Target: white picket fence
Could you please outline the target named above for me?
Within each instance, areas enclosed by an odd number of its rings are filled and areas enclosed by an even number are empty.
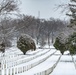
[[[39,54],[37,53],[39,55],[26,56],[26,58],[24,54],[24,56],[20,56],[20,59],[19,57],[19,56],[18,56],[14,58],[11,57],[9,60],[5,57],[6,58],[2,58],[3,60],[3,64],[7,64],[8,69],[10,67],[11,67],[24,63],[25,63],[32,60],[45,54],[49,52],[51,50],[45,51],[44,52],[42,51],[43,52]],[[11,58],[12,60],[10,60]],[[15,60],[13,60],[13,59],[14,59]]]
[[[72,55],[71,57],[72,57],[73,64],[74,62],[75,70],[76,68],[76,57],[75,59]]]
[[[9,67],[13,67],[13,63],[14,63],[14,66],[25,63],[37,58],[38,57],[39,57],[49,52],[51,50],[47,50],[49,51],[46,51],[38,55],[33,56],[29,57],[31,56],[27,57],[24,58],[20,59],[19,59],[13,62],[9,62],[7,64],[8,69]],[[9,66],[9,64],[10,64],[10,65]]]
[[[58,63],[61,57],[61,54],[60,56],[56,63],[51,67],[46,70],[43,71],[35,74],[33,75],[49,75],[54,69]]]
[[[23,54],[22,55],[14,54],[15,53],[18,51],[15,52],[14,50],[13,51],[10,51],[8,52],[8,55],[5,55],[5,57],[4,58],[2,53],[0,59],[0,61],[3,60],[4,62],[13,62],[23,58],[22,59],[28,57],[27,55],[23,55]],[[34,55],[44,50],[34,51],[32,54],[32,55]],[[13,52],[13,54],[11,54]],[[19,53],[21,53],[20,51]],[[5,54],[6,54],[6,53]]]
[[[18,64],[18,62],[14,63],[12,63],[12,67],[11,68],[9,67],[8,66],[5,60],[4,59],[1,63],[1,75],[15,75],[26,71],[39,64],[46,60],[48,58],[56,52],[52,52],[54,53],[50,54],[44,58],[36,62],[32,63],[28,65],[24,65],[20,67],[16,67]],[[40,54],[41,57],[43,54]],[[48,51],[46,53],[50,51],[48,49]],[[44,54],[45,54],[45,53],[44,52]],[[36,57],[35,56],[35,58],[36,58]],[[32,59],[31,58],[31,60],[32,60]],[[22,61],[23,61],[23,60],[22,59]],[[5,65],[5,63],[6,63],[6,64]],[[8,62],[8,64],[9,64],[9,63]]]

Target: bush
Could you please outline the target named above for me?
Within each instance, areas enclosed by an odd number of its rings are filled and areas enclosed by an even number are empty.
[[[65,44],[61,43],[59,38],[56,38],[54,45],[54,46],[58,51],[59,49],[62,54],[63,56],[63,54],[66,49]]]
[[[66,39],[68,40],[64,43],[63,44],[60,40],[62,39],[56,38],[54,45],[54,46],[57,50],[61,50],[60,51],[63,55],[64,51],[69,50],[71,55],[76,54],[76,33],[73,33],[73,34],[69,36],[70,37]]]
[[[17,46],[24,54],[25,55],[27,51],[31,49],[32,50],[36,50],[36,46],[33,39],[32,40],[32,36],[31,38],[30,36],[26,34],[22,34],[17,42]]]
[[[5,51],[5,43],[4,42],[0,42],[0,51],[4,53]]]

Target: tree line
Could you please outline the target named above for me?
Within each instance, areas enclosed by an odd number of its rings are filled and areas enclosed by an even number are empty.
[[[20,33],[24,33],[27,34],[31,36],[35,39],[37,44],[45,45],[44,44],[46,43],[46,39],[49,46],[51,42],[53,43],[56,36],[58,36],[59,33],[63,31],[65,31],[66,27],[67,29],[68,22],[57,19],[51,18],[48,20],[37,18],[35,18],[35,17],[22,14],[20,14],[17,18],[5,17],[3,18],[1,22],[0,31],[1,35],[4,35],[7,40],[11,40],[12,39],[15,37],[18,37],[22,34]],[[1,39],[3,37],[1,36],[0,36]],[[51,40],[53,41],[50,41]]]
[[[7,47],[8,46],[10,45],[10,41],[15,37],[19,38],[17,37],[20,36],[21,33],[23,33],[27,34],[31,36],[35,39],[37,44],[41,44],[42,46],[46,44],[46,39],[49,46],[51,42],[53,43],[55,38],[56,38],[56,36],[62,32],[63,32],[67,31],[67,27],[68,23],[67,21],[63,21],[59,19],[57,19],[51,18],[47,20],[33,17],[34,16],[23,15],[25,14],[20,14],[18,13],[19,11],[18,5],[20,4],[19,1],[20,0],[2,0],[0,3],[0,41],[4,40],[2,41],[6,42]],[[18,17],[16,18],[11,18],[11,15],[15,15]],[[51,39],[52,41],[50,41]]]

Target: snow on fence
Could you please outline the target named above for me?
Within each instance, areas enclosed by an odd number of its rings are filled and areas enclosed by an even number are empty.
[[[8,54],[9,52],[8,57],[6,54],[4,58],[2,53],[0,58],[1,60],[0,61],[3,60],[5,64],[11,62],[17,61],[18,59],[22,59],[27,57],[29,56],[23,55],[17,55],[19,54],[15,55],[17,54],[12,55],[11,56],[9,51]],[[40,52],[41,51],[43,50],[38,50],[36,51],[35,51],[31,54],[34,55]],[[15,53],[14,51],[13,53]]]
[[[6,58],[3,59],[2,57],[3,61],[2,60],[3,64],[6,64],[8,68],[11,67],[16,66],[20,64],[25,63],[32,60],[45,54],[49,52],[50,50],[46,51],[43,52],[42,50],[42,53],[34,56],[29,57],[31,56],[23,58],[25,57],[23,56],[22,55],[19,59],[19,55],[18,58],[17,56],[15,60],[15,58],[10,58],[12,59],[11,62],[9,58],[9,62]],[[13,61],[13,59],[14,59],[14,60]]]
[[[73,64],[74,62],[75,70],[76,68],[76,62],[73,56],[71,56],[72,58]]]
[[[7,58],[13,58],[18,56],[18,57],[22,54],[23,54],[20,50],[19,51],[17,47],[17,49],[13,49],[9,48],[9,50],[6,50],[4,54]],[[39,52],[43,50],[38,50],[30,52],[33,54],[37,54]],[[3,55],[3,53],[0,53],[0,59]]]
[[[34,58],[33,54],[34,55],[35,55],[44,50],[40,50],[42,51],[37,51],[33,53],[32,52],[32,57],[30,56],[22,55],[17,57],[15,60],[15,57],[13,61],[12,59],[11,57],[11,62],[15,62],[14,61],[17,62],[17,60],[20,61],[28,59],[31,57],[32,58]],[[7,62],[8,64],[10,60],[8,60]],[[44,53],[43,52],[43,54],[44,54]],[[19,57],[20,57],[20,58],[19,59]]]
[[[42,59],[35,62],[31,63],[27,65],[23,65],[19,67],[15,65],[16,63],[13,64],[13,67],[9,68],[8,68],[6,63],[5,65],[3,61],[1,64],[1,75],[14,75],[25,72],[26,71],[30,69],[39,64],[43,62],[52,55],[56,52],[57,51],[53,52],[54,53],[50,54]]]
[[[61,57],[61,54],[59,58],[57,61],[53,66],[48,69],[38,73],[34,74],[35,75],[49,75],[54,69],[58,63]]]
[[[38,57],[39,57],[49,52],[51,50],[47,50],[49,51],[46,51],[38,55],[37,55],[30,57],[20,59],[13,62],[8,62],[7,65],[8,69],[10,67],[16,66],[20,64],[25,63],[37,58]],[[13,63],[14,63],[14,64],[13,65]]]
[[[4,64],[15,61],[21,59],[25,57],[25,58],[29,56],[23,55],[19,56],[21,55],[10,55],[10,54],[9,52],[9,56],[7,56],[3,57],[3,54],[0,58],[0,62],[1,61],[1,59]],[[37,52],[32,53],[32,55],[35,54],[39,53],[41,51],[37,51]]]

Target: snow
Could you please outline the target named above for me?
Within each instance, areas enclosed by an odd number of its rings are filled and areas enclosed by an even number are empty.
[[[73,57],[76,63],[76,55],[73,55]]]
[[[42,55],[46,53],[49,52],[49,49],[46,50],[40,49],[38,51],[35,51],[35,52],[30,52],[28,51],[28,55],[24,55],[19,57],[19,56],[17,58],[15,57],[15,59],[13,60],[13,62],[12,61],[8,63],[12,64],[14,62],[15,63],[15,62],[19,62],[17,63],[18,65],[17,66],[22,63],[19,63],[22,60],[23,63],[27,62],[27,61],[30,61],[31,59],[34,59],[40,56],[40,55]],[[25,62],[23,62],[24,60],[27,60]],[[29,55],[30,53],[31,55]],[[19,59],[17,60],[17,59]],[[36,53],[37,52],[37,53]],[[31,53],[32,53],[32,54]],[[19,63],[19,64],[18,63]]]
[[[53,53],[54,52],[56,51],[54,50],[52,51],[51,51],[47,53],[46,54],[39,57],[30,61],[26,63],[24,63],[20,65],[14,66],[16,67],[20,67],[24,65],[27,65],[35,63],[42,60],[43,59],[47,57]]]
[[[52,45],[48,46],[49,45],[46,45],[42,48],[56,48]]]
[[[70,52],[69,51],[65,51],[64,54],[70,54]]]
[[[44,71],[49,69],[49,68],[53,67],[53,66],[58,60],[61,54],[60,51],[57,50],[56,52],[56,50],[53,46],[52,44],[49,49],[49,46],[46,45],[43,49],[38,49],[35,51],[30,51],[32,50],[27,51],[26,55],[22,55],[24,54],[15,46],[16,47],[7,48],[6,50],[4,59],[9,62],[5,62],[9,64],[7,65],[11,65],[16,62],[20,62],[21,60],[24,61],[28,61],[26,62],[22,62],[16,65],[10,67],[9,66],[9,70],[11,67],[13,68],[17,68],[30,65],[34,64],[32,68],[28,69],[29,70],[22,73],[16,74],[17,75],[33,75]],[[58,63],[54,69],[52,73],[48,74],[51,75],[76,75],[76,71],[75,66],[72,59],[71,55],[69,55],[69,51],[64,52],[64,55],[62,55]],[[73,57],[76,65],[76,55],[73,55]],[[1,57],[1,52],[0,55],[0,62],[2,60]],[[44,59],[46,60],[43,60]],[[38,62],[40,63],[37,63]]]
[[[54,70],[50,75],[76,75],[76,70],[74,64],[70,55],[63,55],[60,60],[58,64]]]
[[[50,57],[45,61],[31,69],[24,73],[20,74],[17,75],[33,75],[37,73],[48,69],[54,65],[60,56],[61,55],[55,56],[57,55],[53,55]],[[34,72],[34,70],[35,70],[35,71]]]
[[[52,48],[56,48],[51,44],[49,47],[48,44],[44,45],[46,46],[41,47],[40,45],[36,45],[37,48],[45,48],[43,49]]]

